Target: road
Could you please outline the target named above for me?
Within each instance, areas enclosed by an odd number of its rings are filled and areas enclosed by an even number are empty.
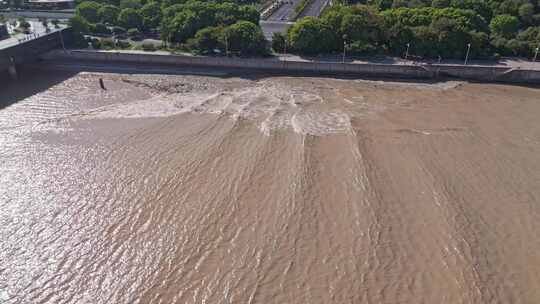
[[[300,1],[301,0],[284,0],[285,3],[271,15],[267,18],[267,21],[269,21],[290,22],[294,12],[295,7],[297,6]]]
[[[19,17],[32,18],[46,18],[51,20],[56,19],[61,20],[65,20],[70,18],[74,16],[74,12],[68,11],[28,11],[30,10],[22,11],[11,11],[1,10],[0,15],[3,15],[8,18],[15,18]]]
[[[327,4],[328,4],[329,0],[312,0],[312,1],[304,10],[299,16],[299,18],[302,18],[307,16],[311,16],[318,17]]]
[[[270,41],[272,40],[272,36],[274,32],[280,32],[285,33],[288,28],[294,23],[292,22],[287,22],[265,21],[260,21],[260,24],[266,39]]]
[[[48,33],[42,23],[34,20],[27,20],[31,26],[30,30],[31,34],[24,34],[20,33],[14,35],[10,38],[6,39],[0,41],[0,49],[7,48],[18,44],[22,42],[30,40],[44,35],[53,33],[58,31],[64,28],[64,25],[60,25],[60,29],[55,29],[51,23],[49,26],[50,30]],[[13,34],[13,28],[8,23],[8,33]]]

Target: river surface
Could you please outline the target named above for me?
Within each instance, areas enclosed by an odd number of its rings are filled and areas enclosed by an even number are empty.
[[[0,303],[457,303],[540,303],[540,90],[526,87],[452,82],[433,84],[267,76],[235,77],[136,75],[26,71],[19,82],[1,83],[0,94]],[[99,78],[103,78],[106,90],[99,89]]]

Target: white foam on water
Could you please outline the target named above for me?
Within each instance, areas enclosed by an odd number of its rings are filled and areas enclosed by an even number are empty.
[[[88,119],[123,118],[140,118],[163,117],[187,113],[201,113],[221,115],[226,115],[235,120],[240,118],[255,121],[258,125],[258,129],[265,135],[270,135],[273,131],[290,129],[299,134],[321,135],[345,132],[350,129],[350,117],[343,112],[328,110],[321,107],[325,100],[321,96],[296,89],[291,94],[289,88],[263,83],[257,86],[213,93],[200,93],[160,94],[146,99],[125,103],[105,106],[77,116]]]
[[[351,130],[350,116],[345,113],[338,111],[319,112],[317,111],[302,111],[292,116],[291,120],[291,124],[295,132],[300,134],[320,136],[330,134],[341,133],[345,133]]]

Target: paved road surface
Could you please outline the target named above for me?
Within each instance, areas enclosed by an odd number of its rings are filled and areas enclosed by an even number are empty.
[[[292,21],[291,19],[294,12],[294,8],[297,6],[300,1],[301,0],[286,0],[286,3],[284,4],[271,15],[267,18],[267,21],[281,21],[283,22]]]
[[[266,39],[270,41],[271,41],[273,33],[276,32],[280,32],[285,33],[288,28],[294,23],[290,22],[285,22],[265,21],[261,21],[260,24]]]
[[[313,16],[318,17],[319,15],[327,4],[328,4],[328,0],[312,0],[312,1],[304,10],[299,16],[299,18],[302,18],[308,16]]]
[[[55,19],[64,20],[68,19],[74,16],[74,12],[64,11],[53,12],[49,11],[44,12],[36,11],[14,11],[8,12],[4,11],[0,11],[0,15],[4,15],[5,17],[12,18],[22,17],[29,18],[40,18],[44,17],[51,20]]]
[[[31,25],[30,29],[31,33],[27,35],[21,33],[14,35],[10,38],[6,39],[0,41],[0,49],[7,48],[18,44],[25,41],[31,40],[37,36],[41,36],[59,31],[64,27],[62,24],[60,29],[55,29],[51,23],[50,27],[50,31],[51,32],[47,33],[45,28],[42,23],[34,20],[27,20]],[[8,30],[12,35],[13,30],[9,24],[8,26]]]

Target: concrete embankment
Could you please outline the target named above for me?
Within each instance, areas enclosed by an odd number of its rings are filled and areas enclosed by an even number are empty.
[[[69,33],[70,29],[56,29],[48,33],[42,33],[36,36],[28,35],[26,40],[22,40],[18,41],[14,39],[12,43],[8,44],[0,45],[0,72],[7,70],[10,66],[31,62],[37,60],[39,55],[61,46],[63,42],[68,43],[71,36]]]
[[[183,66],[231,68],[274,71],[295,73],[302,72],[321,74],[344,75],[356,75],[364,77],[381,77],[419,79],[435,79],[443,77],[453,77],[468,80],[491,82],[530,83],[540,83],[540,70],[534,70],[497,66],[429,65],[425,64],[411,65],[402,64],[350,63],[295,61],[286,61],[275,58],[237,58],[190,56],[153,53],[131,52],[93,51],[80,50],[64,52],[60,50],[56,50],[41,56],[45,60],[85,62],[85,61],[107,63],[130,63],[142,65],[155,64],[171,66]]]

